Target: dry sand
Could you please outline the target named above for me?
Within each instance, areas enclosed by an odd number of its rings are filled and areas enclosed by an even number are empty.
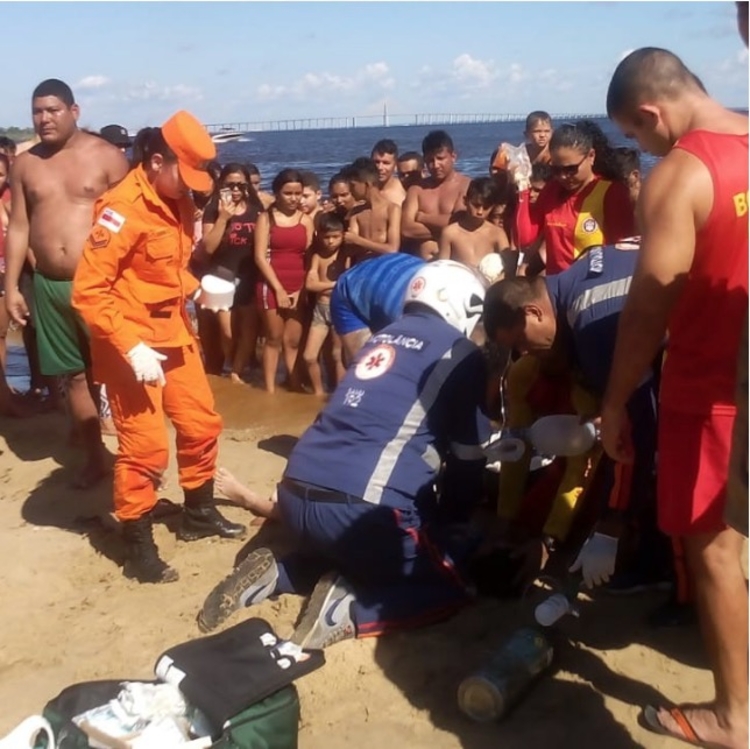
[[[661,593],[621,599],[602,598],[585,606],[582,618],[565,624],[570,643],[560,646],[558,672],[544,679],[503,724],[477,725],[462,717],[456,706],[456,685],[522,621],[522,606],[486,600],[448,622],[410,634],[342,643],[327,650],[327,666],[298,682],[302,705],[301,749],[381,749],[385,746],[433,749],[469,749],[678,747],[673,740],[652,735],[636,724],[640,706],[660,700],[700,701],[712,697],[712,684],[696,629],[650,631],[643,617],[664,599]],[[167,647],[199,635],[194,619],[208,590],[227,573],[244,546],[238,542],[209,539],[189,544],[178,543],[166,525],[157,525],[155,537],[164,557],[180,571],[180,581],[166,586],[141,585],[123,578],[119,565],[124,550],[116,533],[89,518],[108,515],[112,492],[107,482],[86,493],[67,489],[67,466],[80,457],[67,446],[65,417],[55,414],[20,421],[0,420],[0,587],[4,612],[0,640],[0,736],[72,682],[101,678],[151,678],[154,660]],[[313,417],[319,404],[312,396],[268,395],[252,389],[214,380],[218,405],[226,420],[219,461],[257,491],[270,491],[282,472],[287,452]],[[291,634],[302,601],[286,595],[235,616],[229,625],[251,614],[266,618],[282,637]],[[286,542],[282,528],[268,524],[253,527],[249,545],[269,544],[281,548]],[[165,496],[181,501],[173,463]],[[229,505],[223,509],[233,521],[251,520],[242,510]],[[114,452],[116,440],[107,438],[108,447]]]

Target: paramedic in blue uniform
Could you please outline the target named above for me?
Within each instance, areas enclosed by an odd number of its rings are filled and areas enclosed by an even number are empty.
[[[600,399],[604,394],[612,362],[619,318],[627,296],[638,255],[639,238],[631,238],[612,246],[592,247],[565,271],[552,277],[519,277],[500,281],[487,291],[484,309],[484,326],[489,339],[522,352],[544,357],[554,347],[561,347],[575,375],[585,389]],[[609,499],[594,532],[584,545],[573,569],[581,569],[584,580],[589,587],[606,582],[614,571],[619,533],[626,511],[628,515],[645,513],[644,502],[654,502],[653,479],[656,436],[657,371],[660,362],[654,362],[654,374],[643,382],[627,405],[633,431],[633,464],[615,463],[605,456],[602,469],[609,473]],[[650,552],[655,541],[650,536],[647,543]],[[594,419],[598,414],[581,414]]]
[[[407,288],[412,277],[425,261],[412,255],[401,253],[389,253],[357,264],[339,277],[333,291],[331,301],[331,316],[334,329],[342,339],[347,365],[353,361],[360,348],[371,335],[400,317]]]
[[[482,490],[483,446],[490,434],[490,423],[482,411],[486,372],[481,350],[469,339],[481,314],[485,291],[483,280],[465,265],[446,260],[421,265],[406,291],[402,317],[369,339],[326,406],[292,451],[278,491],[278,508],[282,520],[297,538],[299,551],[278,563],[267,548],[255,551],[209,594],[197,621],[204,631],[215,628],[237,609],[278,593],[313,594],[292,641],[316,649],[352,636],[376,636],[389,630],[424,625],[447,617],[472,599],[459,562],[471,551],[455,529],[462,528]]]

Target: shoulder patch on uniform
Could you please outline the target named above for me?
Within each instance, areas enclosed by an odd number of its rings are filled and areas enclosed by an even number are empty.
[[[390,345],[383,344],[376,346],[366,353],[358,363],[355,369],[355,376],[361,380],[368,380],[376,378],[383,375],[390,369],[394,362],[396,357],[396,351],[394,347]]]
[[[598,222],[592,217],[588,217],[590,218],[585,219],[582,225],[583,231],[587,233],[592,233],[598,230]]]
[[[126,220],[122,215],[110,208],[106,208],[99,217],[97,224],[109,230],[114,233],[119,233]]]
[[[92,249],[99,249],[108,245],[111,238],[111,232],[101,226],[97,223],[93,228],[89,236],[88,241]]]

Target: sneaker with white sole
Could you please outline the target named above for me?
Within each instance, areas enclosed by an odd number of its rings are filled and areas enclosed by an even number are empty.
[[[337,572],[330,572],[323,576],[316,585],[309,600],[302,618],[291,638],[292,642],[306,649],[322,649],[339,642],[356,636],[355,627],[351,615],[351,605],[354,600],[354,594],[346,581]]]
[[[251,553],[222,581],[209,593],[198,616],[198,628],[205,633],[215,629],[239,609],[261,602],[274,593],[278,576],[278,570],[275,558],[268,548],[260,548]]]

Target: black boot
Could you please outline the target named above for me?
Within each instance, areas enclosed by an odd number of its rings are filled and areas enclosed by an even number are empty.
[[[185,502],[181,527],[177,533],[179,539],[185,541],[191,541],[206,537],[217,536],[224,538],[241,539],[246,535],[246,527],[240,524],[232,523],[222,516],[216,507],[213,494],[214,482],[210,480],[196,489],[184,490]]]
[[[122,521],[122,531],[127,549],[127,556],[123,569],[126,577],[133,578],[142,583],[164,583],[176,581],[179,577],[178,573],[160,558],[153,537],[152,520],[150,515],[146,515],[136,520]]]

